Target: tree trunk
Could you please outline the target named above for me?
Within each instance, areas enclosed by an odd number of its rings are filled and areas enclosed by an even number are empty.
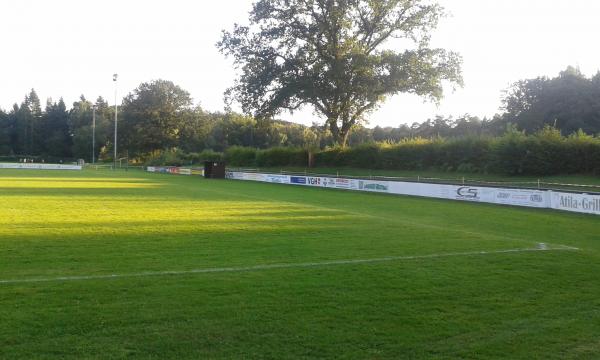
[[[329,129],[332,135],[334,142],[336,145],[340,145],[340,140],[339,136],[340,134],[340,130],[337,124],[337,118],[328,118],[327,122],[329,126]]]
[[[339,132],[339,137],[340,141],[339,144],[344,148],[347,146],[349,134],[350,134],[350,131],[346,129],[342,128]]]
[[[346,148],[351,126],[347,123],[343,123],[341,129],[338,125],[338,118],[331,118],[326,122],[328,122],[330,131],[332,134],[335,144]]]

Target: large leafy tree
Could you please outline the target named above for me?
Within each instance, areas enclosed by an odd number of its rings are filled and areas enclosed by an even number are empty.
[[[96,106],[96,120],[94,158],[99,159],[101,154],[105,154],[108,150],[109,144],[112,144],[114,125],[114,108],[110,106],[102,97],[98,97],[95,104],[89,101],[82,95],[78,101],[74,102],[72,108],[69,113],[70,126],[73,140],[73,156],[77,158],[82,158],[91,161],[92,157],[93,115],[93,106]]]
[[[122,121],[119,125],[119,147],[133,155],[142,155],[156,150],[169,149],[177,146],[182,130],[185,126],[186,115],[191,109],[192,99],[189,93],[170,81],[162,80],[158,80],[141,84],[124,98],[122,108],[123,112]]]
[[[399,92],[416,94],[436,101],[442,97],[442,80],[462,84],[460,69],[461,59],[456,53],[430,47],[429,35],[443,15],[443,10],[438,4],[420,0],[259,0],[253,5],[248,26],[235,25],[231,32],[224,31],[218,46],[221,52],[232,57],[242,74],[226,95],[240,102],[244,110],[260,118],[270,118],[283,110],[294,111],[306,105],[312,106],[323,117],[336,142],[344,145],[352,127],[360,122],[388,96]],[[394,46],[389,46],[389,39],[396,39]]]
[[[600,133],[600,72],[591,78],[586,78],[577,68],[569,67],[554,78],[542,77],[518,81],[509,89],[503,99],[503,105],[505,112],[502,117],[503,122],[516,124],[519,128],[531,133],[541,130],[548,125],[556,127],[567,134],[575,132],[580,129],[589,134]]]

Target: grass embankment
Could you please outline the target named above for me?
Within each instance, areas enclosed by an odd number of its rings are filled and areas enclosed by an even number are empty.
[[[0,184],[0,358],[391,358],[538,358],[551,359],[600,357],[600,281],[600,258],[599,217],[552,211],[236,181],[212,181],[191,177],[131,172],[90,171],[78,172],[1,171]],[[361,263],[208,273],[62,281],[22,282],[31,279],[221,268],[325,262],[329,261],[533,248],[540,244],[577,246],[580,251],[543,251],[499,253]]]

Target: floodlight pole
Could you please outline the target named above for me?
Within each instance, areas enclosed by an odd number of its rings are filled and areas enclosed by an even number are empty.
[[[93,132],[92,141],[92,164],[96,163],[95,162],[95,139],[96,119],[96,105],[93,105],[92,107],[93,113],[92,132]]]
[[[117,152],[117,131],[118,119],[117,112],[118,114],[117,101],[117,82],[118,74],[114,73],[116,74],[113,74],[113,81],[115,84],[115,109],[114,130],[114,151],[113,166],[113,170],[116,170]]]

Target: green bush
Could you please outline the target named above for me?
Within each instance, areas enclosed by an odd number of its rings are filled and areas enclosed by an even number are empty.
[[[565,156],[567,160],[564,166],[569,173],[586,173],[600,175],[600,138],[591,136],[586,134],[582,131],[579,131],[565,138]]]
[[[471,137],[452,139],[426,139],[420,138],[408,139],[396,144],[378,143],[365,144],[352,148],[329,148],[315,154],[316,166],[329,167],[340,167],[344,166],[375,169],[456,171],[465,172],[488,172],[512,175],[549,175],[561,173],[577,173],[600,174],[600,138],[579,132],[567,137],[562,136],[558,130],[549,127],[529,136],[513,127],[509,127],[504,135],[496,138],[480,137]]]
[[[340,147],[334,147],[330,148],[327,148],[319,152],[315,153],[315,166],[320,167],[328,167],[343,166],[347,166],[345,159],[345,149]]]
[[[441,143],[438,153],[439,161],[435,166],[448,171],[473,172],[486,172],[488,169],[488,160],[490,156],[490,139],[486,138],[469,137],[465,138],[455,139]]]
[[[376,143],[366,143],[353,148],[350,148],[343,152],[346,158],[347,165],[354,167],[363,168],[381,168],[381,150],[384,144]]]
[[[146,165],[153,166],[180,166],[189,164],[189,161],[184,159],[184,154],[177,150],[163,150],[159,151],[155,151],[145,157],[142,162]]]
[[[178,150],[163,150],[159,151],[155,151],[143,158],[142,163],[148,166],[183,166],[200,165],[204,161],[219,161],[223,159],[223,154],[209,150],[204,150],[199,153],[188,153]]]
[[[299,166],[297,167],[307,166],[308,162],[308,155],[307,150],[301,148],[289,147],[275,147],[270,149],[261,150],[256,153],[256,159],[255,164],[259,167],[288,166]]]
[[[237,166],[256,166],[256,159],[258,150],[254,148],[237,146],[233,146],[228,148],[225,152],[224,157],[228,165]]]
[[[212,151],[214,150],[207,149],[197,154],[196,159],[197,157],[199,164],[200,162],[209,161],[222,161],[224,157],[223,153]]]

